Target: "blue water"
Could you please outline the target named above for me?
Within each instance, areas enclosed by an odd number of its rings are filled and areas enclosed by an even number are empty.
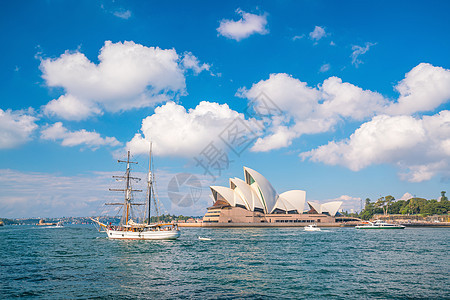
[[[182,228],[182,237],[175,241],[116,241],[106,239],[104,233],[97,232],[94,227],[86,225],[75,225],[62,228],[44,228],[33,226],[0,226],[0,298],[80,299],[93,298],[128,299],[169,299],[180,298],[203,299],[266,299],[271,298],[284,299],[394,299],[417,298],[450,299],[450,228],[407,228],[403,230],[358,231],[352,228],[327,229],[321,232],[305,232],[300,228],[268,228],[230,229]],[[199,236],[212,238],[211,242],[198,240]]]

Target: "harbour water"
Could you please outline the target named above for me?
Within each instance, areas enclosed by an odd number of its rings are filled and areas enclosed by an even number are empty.
[[[284,299],[403,299],[407,298],[450,299],[450,230],[446,228],[408,228],[401,230],[358,231],[353,228],[336,228],[324,229],[320,232],[306,232],[301,228],[272,228],[224,229],[190,228],[183,229],[181,238],[174,241],[124,241],[108,240],[104,233],[98,233],[92,225],[68,225],[62,228],[54,228],[31,226],[10,226],[0,227],[0,298],[81,299],[91,298],[130,299],[173,299],[180,298],[203,299]],[[212,239],[210,241],[199,240],[198,236]]]

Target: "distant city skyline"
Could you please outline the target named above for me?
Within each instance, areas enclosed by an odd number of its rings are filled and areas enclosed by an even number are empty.
[[[359,211],[365,199],[392,195],[397,199],[414,196],[437,200],[442,190],[450,193],[450,40],[449,2],[441,1],[381,1],[374,3],[357,1],[217,2],[200,1],[164,3],[84,0],[75,2],[13,1],[0,4],[0,36],[5,44],[0,49],[1,68],[0,109],[0,218],[90,216],[102,213],[102,203],[122,196],[108,192],[108,188],[120,184],[110,177],[125,171],[115,162],[130,150],[138,164],[133,171],[145,178],[150,139],[153,145],[156,186],[163,213],[201,216],[212,203],[209,185],[228,185],[228,178],[243,177],[243,166],[257,170],[269,180],[278,192],[298,189],[307,191],[306,200],[323,203],[335,200],[343,201],[342,209]],[[168,190],[174,191],[174,181],[179,183],[180,193],[196,193],[188,202],[171,199]],[[200,180],[201,187],[175,181],[191,175]]]

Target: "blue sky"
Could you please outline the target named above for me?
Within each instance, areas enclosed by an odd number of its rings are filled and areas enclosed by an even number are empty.
[[[82,216],[99,214],[103,201],[116,197],[106,190],[113,185],[110,175],[123,171],[115,161],[129,149],[141,163],[135,171],[145,172],[148,139],[153,139],[159,196],[166,212],[201,216],[210,203],[208,185],[226,185],[229,177],[243,177],[243,165],[253,168],[267,177],[279,193],[292,189],[307,190],[307,200],[324,201],[341,198],[345,209],[359,210],[361,199],[392,195],[398,199],[406,193],[427,198],[436,198],[450,186],[450,81],[449,4],[444,1],[273,1],[217,2],[205,1],[161,3],[146,1],[2,1],[0,12],[1,59],[0,82],[0,186],[3,192],[0,196],[1,217],[37,217]],[[167,197],[168,182],[178,173],[192,173],[202,179],[203,189],[200,199],[186,207],[178,206]],[[219,151],[222,164],[220,172],[209,164],[214,180],[195,161],[208,158],[203,154],[212,147]],[[235,124],[246,130],[238,156],[224,142],[224,138]],[[255,108],[268,103],[275,109],[270,113],[255,114]]]

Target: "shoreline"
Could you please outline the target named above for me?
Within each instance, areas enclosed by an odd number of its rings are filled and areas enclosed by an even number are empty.
[[[213,224],[197,223],[178,223],[178,227],[189,228],[243,228],[247,227],[252,228],[262,227],[266,228],[271,227],[304,227],[306,224],[294,223],[217,223]],[[398,223],[407,227],[431,227],[438,228],[440,227],[445,228],[450,227],[450,222],[432,223],[419,222],[415,223]],[[343,227],[354,227],[360,224],[352,224],[330,223],[323,223],[321,224],[317,224],[317,228],[318,227],[338,228]]]

